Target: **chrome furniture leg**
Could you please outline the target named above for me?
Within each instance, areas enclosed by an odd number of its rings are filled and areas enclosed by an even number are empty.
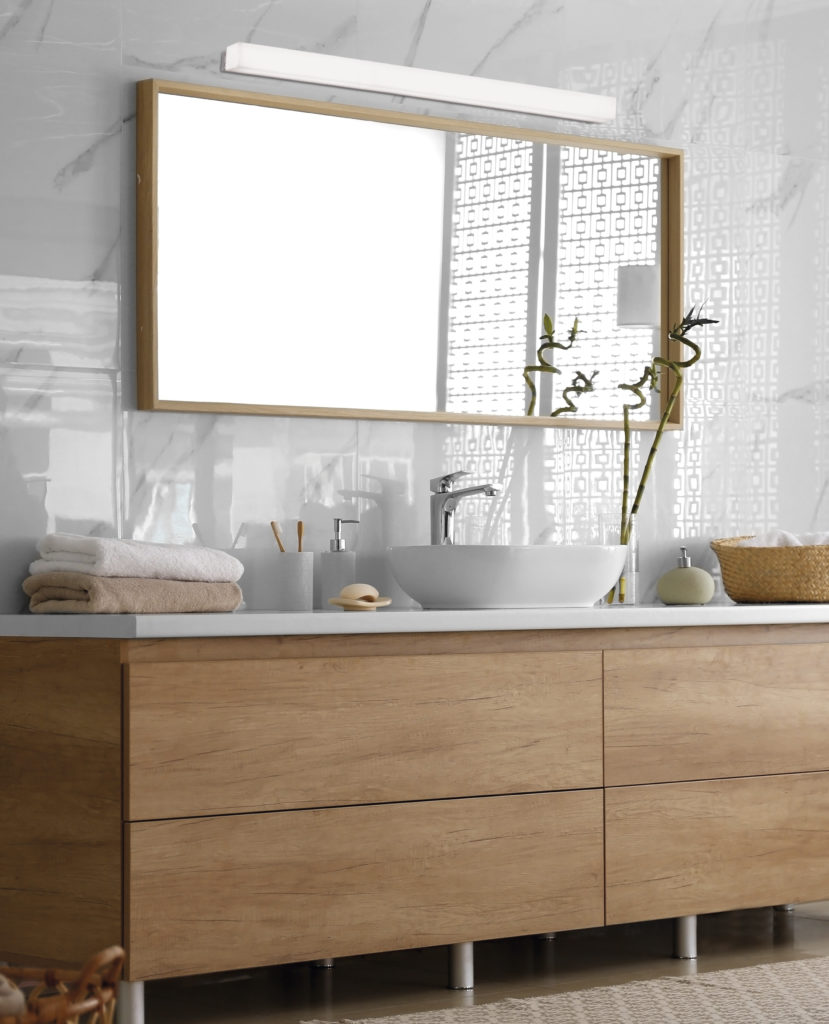
[[[329,969],[334,967],[334,958],[322,958],[312,962],[312,966],[315,968]]]
[[[468,990],[474,988],[474,943],[470,941],[453,944],[448,947],[449,955],[449,974],[448,987],[452,989]]]
[[[117,1024],[144,1024],[145,1020],[144,987],[144,981],[123,981],[119,982],[116,1007],[116,1016]]]
[[[777,912],[788,913],[792,913],[796,904],[788,903],[786,904],[774,905],[773,910]]]
[[[692,915],[674,918],[674,956],[679,959],[697,959],[697,915]]]

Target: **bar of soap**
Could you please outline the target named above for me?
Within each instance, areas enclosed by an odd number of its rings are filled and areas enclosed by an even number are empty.
[[[348,600],[361,600],[370,602],[375,600],[380,596],[378,590],[374,587],[368,584],[362,583],[352,583],[342,588],[339,594],[340,598]]]

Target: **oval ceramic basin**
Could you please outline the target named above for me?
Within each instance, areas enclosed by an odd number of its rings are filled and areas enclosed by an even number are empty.
[[[588,607],[604,596],[616,582],[624,566],[626,547],[617,545],[550,545],[516,546],[462,545],[420,545],[389,548],[390,568],[401,588],[426,609],[530,608],[541,607]]]

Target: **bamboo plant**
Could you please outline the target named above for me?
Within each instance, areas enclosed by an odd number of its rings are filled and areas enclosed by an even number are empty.
[[[581,371],[577,371],[572,381],[571,385],[563,389],[562,398],[565,404],[549,413],[551,417],[556,417],[563,413],[577,411],[572,396],[586,393],[594,391],[594,386],[593,382],[599,371],[594,371],[589,378]]]
[[[687,359],[669,359],[659,356],[655,357],[636,382],[618,385],[620,389],[631,392],[634,399],[623,404],[624,445],[623,450],[623,486],[620,523],[620,543],[626,545],[630,540],[632,524],[641,504],[644,492],[663,433],[678,399],[683,379],[683,371],[698,361],[701,356],[701,347],[688,338],[688,333],[696,327],[718,323],[718,321],[700,316],[701,308],[692,307],[679,323],[668,334],[669,339],[688,347],[692,351]],[[629,507],[631,489],[630,470],[631,438],[630,411],[644,406],[646,399],[644,388],[658,391],[659,367],[670,371],[673,383],[652,441],[633,500]],[[623,574],[619,579],[618,591],[619,603],[624,603],[626,595],[626,581]],[[615,597],[615,586],[608,595],[608,602],[612,603]]]
[[[523,376],[530,393],[530,400],[526,415],[530,416],[534,415],[537,401],[537,390],[533,374],[541,372],[560,375],[561,369],[549,361],[545,353],[549,353],[552,358],[553,349],[569,350],[573,345],[579,332],[579,320],[575,318],[568,335],[568,343],[554,341],[555,330],[549,314],[543,314],[543,332],[539,339],[543,342],[537,350],[537,363],[525,366]],[[596,373],[588,380],[585,375],[579,373],[570,387],[564,390],[572,394],[579,394],[593,390],[592,380]],[[549,415],[555,416],[564,411],[575,411],[575,406],[570,399],[566,398],[567,404]]]

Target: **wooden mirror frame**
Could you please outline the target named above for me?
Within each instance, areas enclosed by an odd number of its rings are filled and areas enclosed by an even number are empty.
[[[682,320],[683,234],[683,155],[681,150],[443,118],[277,96],[224,88],[150,79],[137,83],[137,406],[142,410],[381,420],[426,421],[448,423],[476,423],[553,427],[621,429],[623,420],[474,413],[428,412],[165,400],[158,397],[158,312],[156,287],[158,266],[158,98],[161,93],[340,116],[454,132],[462,132],[543,143],[585,146],[620,153],[633,153],[660,159],[660,198],[662,209],[660,220],[662,357],[676,359],[679,346],[670,344],[667,332]],[[681,394],[670,414],[667,430],[681,427]],[[631,427],[636,430],[656,430],[658,420],[632,420]],[[663,380],[660,385],[660,400],[663,412],[671,381]]]

